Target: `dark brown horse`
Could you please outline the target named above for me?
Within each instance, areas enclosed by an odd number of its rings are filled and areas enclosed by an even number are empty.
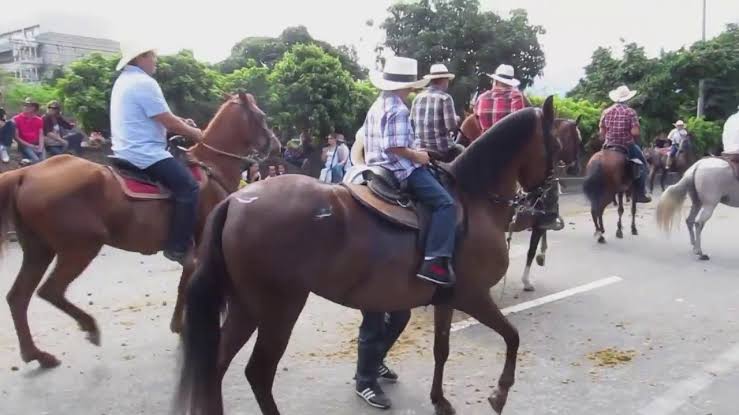
[[[60,364],[56,357],[38,348],[33,340],[27,318],[27,309],[32,295],[53,259],[56,258],[56,264],[37,294],[77,321],[92,343],[100,345],[100,333],[94,318],[65,298],[67,288],[98,254],[103,245],[146,254],[155,254],[162,249],[167,236],[171,214],[171,202],[164,200],[131,200],[123,192],[119,183],[109,169],[104,166],[71,156],[56,156],[36,165],[0,174],[0,202],[3,228],[14,225],[23,251],[22,266],[7,297],[19,341],[21,357],[26,362],[37,360],[44,369]],[[206,166],[210,176],[200,195],[197,241],[208,213],[220,201],[237,188],[243,156],[255,148],[265,152],[278,143],[265,123],[265,116],[250,95],[241,94],[230,98],[221,107],[204,133],[204,140],[191,151],[191,155]],[[172,324],[176,329],[181,320],[182,303],[178,297]],[[195,262],[191,257],[184,269],[180,287],[184,287]]]
[[[668,172],[675,172],[682,178],[685,171],[698,160],[693,149],[692,140],[692,136],[690,138],[683,140],[669,169],[667,167],[667,162],[669,154],[669,146],[665,149],[654,147],[645,152],[645,156],[650,166],[649,183],[651,192],[654,188],[654,182],[657,174],[660,173],[660,186],[664,192],[666,177]]]
[[[343,305],[363,310],[384,311],[408,309],[430,303],[437,287],[414,277],[423,257],[418,234],[392,225],[359,204],[345,186],[323,184],[312,178],[287,175],[246,187],[219,205],[210,216],[199,255],[200,261],[187,293],[184,334],[184,362],[178,397],[178,412],[193,415],[218,415],[223,413],[221,383],[231,360],[258,328],[257,340],[245,372],[263,414],[280,414],[271,392],[276,369],[288,343],[293,327],[311,292]],[[498,388],[488,400],[496,412],[501,413],[514,380],[519,336],[490,296],[490,288],[500,280],[509,266],[505,235],[511,216],[510,202],[517,195],[517,183],[535,196],[547,192],[552,183],[553,156],[559,145],[551,133],[553,121],[552,97],[546,99],[543,109],[529,108],[512,114],[484,134],[450,165],[456,184],[453,189],[464,206],[465,217],[455,256],[457,283],[439,314],[443,317],[452,309],[462,310],[502,335],[508,350]],[[437,331],[434,350],[436,366],[431,398],[439,414],[454,413],[442,390],[442,376],[449,349],[449,330]],[[219,312],[227,305],[227,317],[221,329]],[[292,229],[292,238],[274,229]],[[292,252],[290,260],[285,262],[284,252]]]
[[[583,190],[591,205],[591,213],[595,228],[595,237],[599,243],[605,243],[603,219],[603,212],[610,203],[616,201],[618,208],[618,220],[616,238],[623,239],[622,222],[622,216],[624,212],[623,197],[625,193],[629,192],[634,195],[634,176],[632,172],[634,168],[628,160],[625,150],[606,148],[594,154],[589,161],[586,168],[586,175],[583,185]],[[632,222],[631,227],[632,235],[638,235],[635,221],[636,213],[636,198],[631,196],[631,204]]]

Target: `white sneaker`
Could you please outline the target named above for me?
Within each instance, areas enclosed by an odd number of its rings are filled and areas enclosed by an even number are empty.
[[[10,159],[7,149],[4,147],[6,146],[0,146],[0,159],[3,163],[7,163],[11,160]]]

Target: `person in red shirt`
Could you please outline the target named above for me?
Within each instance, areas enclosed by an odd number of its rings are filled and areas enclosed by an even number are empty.
[[[493,75],[489,75],[493,80],[493,85],[492,89],[485,92],[478,97],[474,108],[474,112],[478,119],[483,132],[490,128],[504,117],[527,106],[526,100],[522,93],[516,88],[520,85],[520,81],[514,78],[514,69],[512,66],[503,64],[498,67]]]
[[[21,154],[33,164],[45,159],[44,137],[43,130],[43,119],[37,115],[40,105],[30,98],[26,98],[23,105],[23,112],[15,116],[13,120],[16,127],[16,140],[18,143]]]

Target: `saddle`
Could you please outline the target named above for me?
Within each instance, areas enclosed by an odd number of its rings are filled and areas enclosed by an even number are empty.
[[[636,180],[640,178],[641,174],[641,167],[643,163],[640,159],[636,158],[628,158],[628,151],[625,147],[618,145],[611,145],[604,145],[603,150],[615,151],[624,155],[626,162],[626,167],[631,167],[625,169],[625,174],[628,179],[632,180]]]
[[[360,165],[351,167],[344,178],[342,185],[347,188],[352,197],[363,206],[387,222],[408,229],[424,232],[431,213],[424,205],[416,203],[414,197],[408,193],[391,171],[381,166],[372,166]],[[463,222],[463,207],[455,196],[455,204],[457,208],[457,226]],[[451,175],[440,167],[439,174],[450,177],[443,177],[441,181],[448,190],[450,186]]]
[[[739,179],[739,154],[729,154],[723,153],[719,158],[723,160],[728,162],[732,169],[735,177],[738,181]]]

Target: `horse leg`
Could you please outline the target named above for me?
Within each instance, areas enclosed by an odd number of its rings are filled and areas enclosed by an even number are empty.
[[[616,237],[620,239],[624,238],[623,237],[622,226],[622,216],[624,212],[623,201],[623,193],[619,193],[618,198],[618,219]]]
[[[542,233],[542,237],[540,247],[540,254],[536,256],[536,261],[539,266],[543,267],[545,264],[546,256],[546,252],[548,248],[547,239],[547,233],[548,232],[544,231]]]
[[[196,261],[194,253],[194,250],[191,250],[185,261],[179,283],[176,301],[170,324],[170,330],[174,333],[180,333],[183,325],[183,314],[185,293],[191,276],[195,269],[196,265]]]
[[[717,204],[712,204],[710,205],[704,205],[699,214],[696,221],[695,226],[695,232],[696,230],[694,253],[698,255],[700,260],[710,260],[709,256],[703,253],[701,246],[701,239],[702,231],[704,227],[706,222],[710,219]]]
[[[696,250],[696,241],[694,228],[696,223],[695,220],[702,207],[701,201],[697,200],[691,196],[693,199],[691,209],[687,218],[686,219],[686,224],[688,228],[690,239],[691,245],[693,248],[695,253],[697,254]]]
[[[506,358],[503,370],[499,378],[497,387],[488,399],[489,402],[496,413],[500,414],[506,404],[508,393],[515,380],[515,373],[517,354],[519,343],[519,335],[516,329],[505,317],[490,296],[486,289],[481,294],[472,296],[459,303],[458,307],[461,311],[465,312],[483,324],[492,329],[502,336],[506,344]]]
[[[435,335],[434,344],[434,357],[435,363],[433,381],[430,396],[436,415],[454,415],[455,411],[450,402],[444,397],[443,386],[443,381],[444,367],[449,355],[450,332],[453,310],[449,305],[437,305],[434,309]]]
[[[78,244],[75,250],[59,252],[55,266],[50,275],[38,291],[39,296],[55,306],[77,321],[81,329],[86,332],[88,340],[95,345],[100,346],[100,333],[94,318],[73,304],[65,298],[65,293],[70,283],[79,276],[97,255],[103,245],[92,245],[81,249]]]
[[[522,279],[525,291],[534,291],[535,289],[534,285],[530,282],[530,271],[532,263],[536,254],[537,248],[541,238],[544,231],[539,229],[535,227],[532,231],[530,239],[530,242],[527,254],[526,264]]]
[[[603,217],[603,211],[601,210],[598,214],[599,232],[598,237],[599,235],[597,242],[605,245],[606,241],[604,237],[605,231]]]
[[[278,364],[285,351],[295,323],[306,302],[308,295],[302,292],[290,294],[282,292],[272,298],[285,298],[278,303],[264,308],[260,313],[261,317],[259,322],[257,339],[252,354],[245,370],[245,375],[249,382],[263,415],[280,415],[279,411],[273,397],[272,391],[274,379]]]
[[[54,256],[53,251],[36,237],[26,233],[19,225],[17,230],[20,243],[23,249],[23,259],[21,268],[13,285],[6,296],[18,338],[21,356],[24,362],[38,361],[43,368],[53,368],[61,363],[56,357],[37,348],[33,340],[28,322],[27,310],[32,296]]]
[[[650,167],[649,181],[650,191],[651,192],[653,192],[655,178],[657,173],[657,167],[654,166],[654,165]]]
[[[638,231],[636,225],[635,219],[637,210],[636,202],[636,198],[632,198],[631,205],[631,210],[632,218],[631,229],[632,235],[638,235]]]
[[[664,192],[665,189],[666,179],[669,172],[666,168],[662,172],[660,180],[661,190]]]

